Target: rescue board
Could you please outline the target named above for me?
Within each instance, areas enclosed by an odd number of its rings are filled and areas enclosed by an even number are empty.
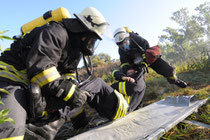
[[[67,140],[132,140],[136,139],[141,140],[149,140],[158,139],[172,128],[182,121],[195,111],[201,106],[206,103],[208,99],[201,100],[197,100],[194,96],[185,96],[171,97],[169,96],[164,99],[149,105],[133,112],[129,114],[125,117],[120,119],[98,127],[73,137]]]

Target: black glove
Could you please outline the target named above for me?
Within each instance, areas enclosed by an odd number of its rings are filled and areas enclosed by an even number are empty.
[[[72,109],[76,107],[80,107],[87,101],[87,97],[91,95],[86,91],[80,90],[74,82],[70,79],[66,79],[62,81],[62,84],[61,82],[59,89],[58,87],[56,94],[55,92],[55,96],[59,98],[64,100],[67,104],[66,105],[70,106]]]
[[[187,83],[179,79],[177,79],[174,84],[181,88],[186,88],[187,87]]]

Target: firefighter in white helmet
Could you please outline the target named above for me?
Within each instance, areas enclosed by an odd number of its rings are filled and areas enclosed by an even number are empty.
[[[28,129],[49,140],[54,139],[56,133],[61,126],[63,122],[55,121],[60,118],[58,110],[67,106],[72,110],[82,107],[87,100],[94,105],[94,98],[96,93],[101,96],[101,94],[105,95],[113,92],[113,89],[102,91],[103,86],[108,86],[100,79],[94,80],[103,83],[91,89],[95,92],[94,96],[91,90],[87,91],[85,87],[78,86],[74,79],[76,70],[82,55],[93,55],[96,45],[96,41],[102,39],[102,36],[108,25],[103,15],[96,9],[92,7],[88,7],[79,14],[75,14],[76,18],[68,18],[64,19],[60,22],[51,21],[49,24],[34,28],[31,32],[16,40],[11,45],[10,49],[5,50],[0,57],[0,97],[4,105],[0,105],[0,110],[9,108],[10,110],[8,117],[14,120],[15,124],[8,122],[0,124],[0,139],[23,139],[25,132],[25,123],[29,121],[31,125],[28,126]],[[33,125],[41,119],[45,117],[46,111],[48,115],[43,127]],[[76,127],[83,124],[85,120],[82,119],[84,115],[83,111],[78,110],[77,116],[82,121],[78,123]],[[104,107],[99,105],[100,109]]]
[[[184,88],[188,85],[185,82],[177,78],[175,71],[175,68],[162,58],[161,57],[161,51],[159,46],[150,47],[148,41],[136,33],[128,29],[128,27],[120,27],[115,30],[113,34],[114,40],[119,47],[118,51],[120,56],[121,68],[113,71],[112,75],[115,79],[119,81],[113,84],[112,83],[112,87],[120,92],[124,97],[127,101],[129,105],[128,112],[134,111],[136,109],[142,104],[142,100],[144,96],[146,86],[144,76],[147,71],[148,73],[148,67],[150,67],[159,74],[165,77],[169,82],[169,83],[177,85],[179,87]]]

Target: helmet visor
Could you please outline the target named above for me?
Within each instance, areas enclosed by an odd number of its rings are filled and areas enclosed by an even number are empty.
[[[85,55],[89,55],[87,56],[92,55],[93,55],[95,50],[98,46],[100,41],[98,38],[99,37],[88,36],[90,37],[86,37],[86,38],[83,42],[82,53]]]
[[[125,38],[129,37],[129,33],[125,32],[118,32],[118,33],[114,35],[114,37],[115,43],[119,43],[124,41],[125,39]]]
[[[93,31],[97,32],[96,33],[100,38],[101,40],[101,37],[103,34],[107,29],[109,25],[108,23],[103,23],[101,24],[93,24],[93,26],[92,27],[96,29],[94,30],[93,28]]]
[[[117,43],[117,44],[120,48],[121,49],[125,51],[129,51],[130,49],[130,41],[129,37],[126,37],[124,40],[119,43]]]

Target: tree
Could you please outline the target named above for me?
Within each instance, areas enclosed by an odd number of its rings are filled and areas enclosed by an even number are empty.
[[[96,55],[98,54],[91,56],[91,59],[94,67],[96,67],[100,65],[104,65],[111,62],[111,58],[108,54],[104,53],[99,53],[101,54]]]
[[[210,2],[206,2],[195,8],[195,9],[198,13],[198,14],[190,16],[189,11],[185,8],[183,8],[173,13],[173,16],[170,18],[174,21],[179,25],[179,29],[176,29],[169,27],[163,30],[168,34],[164,35],[159,36],[159,44],[161,47],[164,58],[165,57],[170,61],[174,63],[180,62],[181,61],[185,61],[193,57],[198,57],[200,56],[202,51],[205,50],[209,50],[210,48],[210,43],[209,41],[210,35],[209,29],[210,31]]]

